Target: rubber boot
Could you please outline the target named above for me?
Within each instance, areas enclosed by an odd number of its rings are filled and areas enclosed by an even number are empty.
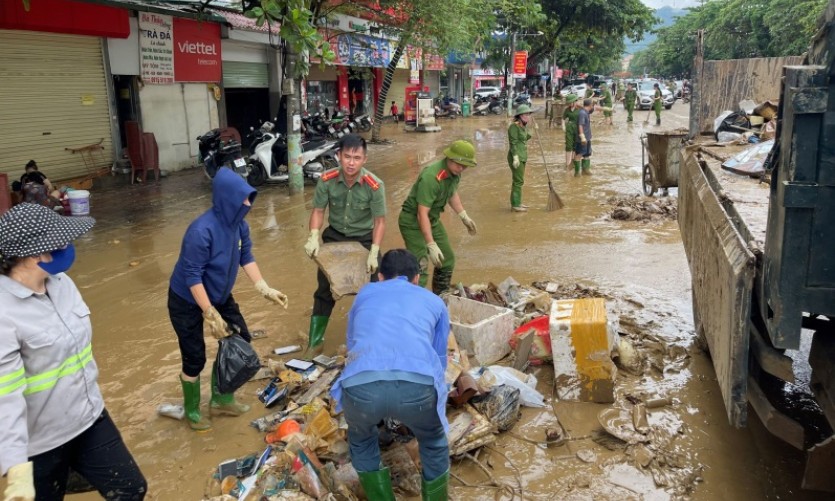
[[[217,389],[217,380],[215,371],[213,367],[212,374],[211,396],[210,405],[210,411],[212,415],[227,415],[236,417],[242,415],[250,410],[250,406],[236,401],[233,393],[225,394],[219,393]]]
[[[360,482],[366,494],[366,498],[370,501],[395,501],[394,493],[392,488],[390,472],[389,468],[384,468],[380,470],[367,472],[358,472]]]
[[[579,160],[574,160],[573,165],[574,163],[574,175],[575,177],[580,175],[581,163]]]
[[[661,120],[662,119],[658,118],[656,120],[656,126],[660,126],[661,124]]]
[[[583,175],[587,175],[591,174],[590,167],[590,159],[583,159],[582,162],[582,171]]]
[[[180,381],[183,389],[185,414],[186,420],[192,430],[199,431],[206,431],[212,428],[211,422],[200,414],[200,382],[199,378],[193,382],[183,380],[181,374]]]
[[[435,269],[433,274],[432,281],[432,290],[434,294],[439,295],[444,292],[448,290],[450,286],[452,274],[452,270],[443,270]]]
[[[448,495],[449,469],[437,478],[433,480],[429,481],[422,479],[422,501],[447,501]]]
[[[310,321],[308,346],[303,355],[302,358],[306,360],[310,360],[323,352],[325,332],[329,321],[329,316],[317,315],[312,315]]]

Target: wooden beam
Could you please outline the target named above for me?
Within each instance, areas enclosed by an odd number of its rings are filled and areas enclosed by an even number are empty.
[[[751,325],[750,332],[750,349],[761,368],[766,372],[776,377],[788,382],[794,383],[795,379],[793,371],[793,360],[781,351],[774,348],[767,343],[758,329],[753,325]]]
[[[768,431],[799,450],[804,450],[804,429],[799,423],[778,411],[768,400],[766,396],[754,378],[749,376],[748,379],[747,390],[748,400],[751,405]]]

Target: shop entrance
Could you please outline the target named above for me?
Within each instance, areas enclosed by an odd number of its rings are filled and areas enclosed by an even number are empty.
[[[348,82],[350,111],[354,116],[373,113],[374,100],[373,91],[373,73],[371,68],[350,68]]]
[[[141,123],[140,111],[139,95],[136,76],[128,75],[113,75],[113,85],[115,96],[118,125],[120,137],[120,144],[114,146],[119,147],[118,151],[127,146],[126,130],[124,125],[126,121],[135,121]]]
[[[275,117],[269,117],[269,88],[225,88],[227,126],[237,129],[244,143],[250,127],[259,127],[259,121],[272,121]]]

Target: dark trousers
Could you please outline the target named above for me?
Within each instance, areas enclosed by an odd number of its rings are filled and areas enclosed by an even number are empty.
[[[56,448],[29,458],[33,463],[34,483],[37,501],[49,501],[62,500],[65,495],[70,467],[79,473],[107,500],[131,501],[144,499],[147,489],[146,481],[123,441],[117,428],[105,410],[92,426],[75,438]]]
[[[325,274],[318,268],[317,273],[318,286],[314,294],[314,302],[312,315],[330,317],[335,304],[330,288],[330,284]],[[322,240],[324,244],[334,242],[357,241],[365,248],[370,250],[372,242],[372,232],[358,237],[350,237],[345,235],[329,226],[322,233]],[[375,272],[370,278],[371,282],[377,282],[377,276]]]
[[[203,332],[203,320],[202,311],[200,307],[184,299],[169,288],[168,301],[168,307],[170,320],[177,336],[182,359],[182,372],[190,377],[198,377],[206,363],[205,344]],[[224,304],[213,304],[224,320],[232,326],[232,330],[239,333],[247,342],[251,342],[251,336],[238,305],[231,294]]]

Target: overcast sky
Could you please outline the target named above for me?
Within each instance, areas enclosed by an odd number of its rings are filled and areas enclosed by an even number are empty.
[[[699,4],[701,2],[698,0],[641,0],[644,4],[652,8],[657,9],[665,6],[669,6],[677,9],[681,9]]]

